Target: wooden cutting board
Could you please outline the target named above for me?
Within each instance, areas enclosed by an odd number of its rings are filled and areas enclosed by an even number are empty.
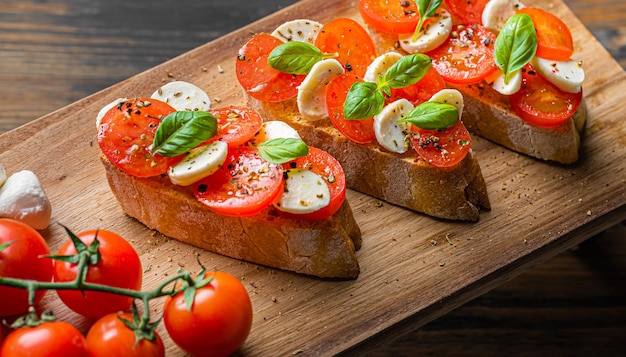
[[[551,257],[626,218],[626,177],[624,159],[626,152],[626,125],[621,104],[626,98],[626,74],[561,1],[525,1],[553,11],[569,25],[575,37],[576,59],[583,60],[587,78],[584,87],[588,118],[580,163],[566,167],[533,160],[478,138],[475,143],[492,204],[492,211],[483,213],[478,223],[462,223],[442,221],[401,209],[352,191],[347,194],[363,233],[363,248],[357,253],[362,269],[359,279],[352,281],[327,281],[266,268],[201,251],[201,259],[208,268],[228,271],[242,279],[251,296],[255,314],[252,332],[241,350],[245,355],[335,355],[366,341],[370,343],[394,337],[395,333],[420,326],[482,294],[530,267]],[[189,81],[204,88],[217,106],[242,103],[241,92],[233,74],[237,50],[252,33],[271,30],[287,19],[308,18],[322,22],[338,16],[358,17],[356,1],[304,0],[282,11],[12,131],[0,136],[0,161],[10,173],[29,168],[38,175],[53,205],[53,224],[43,234],[54,252],[67,237],[57,222],[66,225],[76,232],[93,228],[110,229],[130,239],[141,256],[145,272],[144,289],[152,289],[166,275],[171,275],[181,267],[190,271],[198,271],[194,254],[198,249],[156,234],[123,214],[109,190],[98,156],[99,152],[96,140],[95,115],[102,106],[119,97],[148,96],[160,85],[172,79]],[[54,309],[59,319],[71,321],[85,331],[90,324],[64,307],[52,292],[45,298],[45,305]],[[160,331],[168,347],[168,356],[184,355],[172,342],[161,325]],[[160,314],[161,301],[154,301],[155,318]]]

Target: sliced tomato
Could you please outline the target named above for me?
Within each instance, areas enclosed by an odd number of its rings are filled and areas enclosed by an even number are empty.
[[[183,156],[168,158],[151,152],[155,132],[163,118],[176,110],[169,105],[153,98],[136,98],[123,101],[108,111],[101,120],[98,131],[98,143],[105,156],[116,166],[128,174],[139,177],[149,177],[166,173],[168,168],[181,160]]]
[[[451,36],[440,46],[427,54],[433,59],[433,65],[448,83],[464,84],[475,84],[480,82],[497,68],[494,59],[494,45],[496,38],[495,34],[481,25],[464,26],[461,30],[455,32],[456,36]]]
[[[199,181],[194,184],[194,193],[197,198],[211,209],[222,214],[234,216],[252,215],[260,212],[271,204],[282,190],[284,183],[282,166],[271,164],[260,157],[257,149],[253,147],[242,146],[230,151],[223,166],[215,173]]]
[[[359,10],[362,17],[365,22],[376,30],[387,33],[400,34],[410,33],[414,32],[420,18],[416,2],[408,1],[368,0],[359,0]]]
[[[526,7],[519,10],[519,13],[523,13],[530,16],[535,26],[537,37],[537,49],[536,56],[553,60],[569,60],[574,52],[573,40],[571,32],[565,23],[555,15],[542,9],[530,7]]]
[[[411,124],[411,139],[413,146],[419,155],[427,162],[437,167],[450,167],[455,165],[462,161],[469,151],[471,147],[471,138],[469,133],[460,119],[456,124],[448,128],[441,130],[429,130],[421,129]]]
[[[509,97],[510,104],[515,113],[525,121],[532,125],[543,127],[553,127],[561,124],[573,116],[578,109],[582,101],[582,91],[575,93],[570,93],[564,92],[559,89],[532,69],[531,65],[527,65],[522,72],[522,85],[520,90]]]
[[[242,145],[250,140],[262,126],[263,120],[260,114],[252,108],[240,106],[229,106],[210,110],[209,112],[214,115],[217,120],[218,126],[218,130],[217,135],[210,141],[219,140],[224,141],[228,143],[229,148],[233,148]]]
[[[337,212],[344,202],[346,194],[346,187],[345,174],[341,165],[334,157],[325,151],[314,147],[309,147],[309,154],[293,161],[283,164],[283,169],[287,170],[296,168],[309,170],[321,176],[328,185],[330,192],[330,201],[329,205],[317,211],[306,214],[292,214],[281,211],[281,215],[297,219],[318,220],[322,220],[332,216]]]
[[[277,102],[289,99],[297,95],[297,88],[305,77],[304,75],[294,75],[282,72],[271,67],[268,63],[268,57],[272,50],[283,42],[279,39],[266,33],[260,33],[253,36],[240,48],[236,63],[236,76],[239,82],[249,95],[256,99],[266,102]]]
[[[444,0],[444,3],[458,23],[463,24],[482,24],[482,14],[486,5],[489,0]]]
[[[443,78],[434,67],[432,67],[421,80],[414,84],[406,87],[397,89],[393,88],[391,90],[391,96],[387,101],[390,103],[400,98],[404,98],[410,101],[413,105],[417,105],[427,101],[436,93],[445,88],[446,84]]]
[[[349,18],[336,18],[323,25],[318,34],[315,41],[315,46],[323,52],[328,53],[337,53],[338,57],[336,59],[342,64],[346,71],[362,78],[366,71],[368,66],[376,56],[376,50],[373,41],[365,29],[357,22]]]
[[[331,121],[340,132],[350,139],[358,143],[369,143],[375,139],[375,135],[373,127],[373,118],[357,120],[347,120],[344,116],[344,104],[350,87],[355,83],[362,80],[353,74],[345,73],[333,78],[326,88],[325,96],[327,109]]]

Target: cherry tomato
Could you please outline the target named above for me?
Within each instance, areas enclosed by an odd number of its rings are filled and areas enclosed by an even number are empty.
[[[318,34],[315,40],[315,46],[325,53],[338,53],[336,59],[340,62],[346,71],[354,75],[362,78],[366,71],[368,66],[376,56],[376,50],[373,41],[365,29],[357,22],[349,18],[336,18],[323,25]]]
[[[456,124],[443,130],[429,130],[421,129],[411,124],[411,139],[413,146],[419,155],[427,162],[437,167],[451,167],[462,161],[469,151],[471,147],[471,138],[469,133],[460,119]]]
[[[194,192],[197,198],[211,209],[222,214],[234,216],[252,215],[260,212],[271,204],[282,190],[284,183],[282,166],[271,164],[261,158],[256,147],[239,147],[230,151],[225,162],[218,171],[210,176],[199,181],[194,184]]]
[[[447,82],[461,84],[474,84],[480,82],[497,68],[494,59],[494,45],[496,37],[491,31],[481,25],[470,25],[472,26],[462,27],[460,31],[457,31],[458,36],[451,36],[440,46],[427,54],[433,59],[433,65]]]
[[[122,318],[132,322],[133,318],[132,313],[112,313],[104,316],[96,321],[89,330],[86,337],[86,344],[90,357],[110,357],[114,356],[137,357],[161,357],[165,356],[165,348],[160,336],[155,330],[155,337],[154,342],[144,338],[138,341],[133,330],[119,319]]]
[[[571,32],[565,23],[555,15],[542,9],[530,7],[526,7],[519,10],[519,13],[523,13],[530,16],[535,26],[537,38],[537,50],[536,55],[543,58],[562,61],[569,60],[574,52],[573,40]]]
[[[33,228],[21,222],[6,218],[0,218],[0,245],[5,247],[0,249],[0,276],[48,282],[52,281],[52,259],[41,257],[50,254],[48,246],[42,236]],[[0,286],[0,296],[2,300],[0,304],[0,316],[8,316],[26,313],[29,307],[27,290],[4,286]],[[46,290],[38,290],[35,294],[35,305],[45,296]]]
[[[353,74],[345,73],[333,78],[326,88],[325,96],[327,109],[331,121],[340,132],[350,139],[358,143],[369,143],[375,139],[375,135],[373,127],[373,118],[357,120],[347,120],[344,116],[344,104],[350,87],[361,79]]]
[[[296,168],[309,170],[323,177],[329,188],[330,192],[330,201],[329,205],[317,211],[306,214],[290,214],[282,211],[280,214],[297,219],[320,220],[330,217],[336,213],[344,202],[346,194],[346,189],[345,174],[341,165],[336,159],[325,151],[314,147],[309,147],[309,151],[308,155],[299,158],[291,162],[283,164],[284,171]]]
[[[210,140],[221,140],[227,142],[230,148],[233,148],[242,145],[248,141],[256,134],[263,124],[263,120],[260,114],[251,108],[238,106],[231,106],[210,110],[210,113],[216,117],[218,124],[218,134]]]
[[[444,0],[444,3],[450,11],[453,16],[457,21],[457,23],[464,24],[482,24],[482,14],[486,5],[489,0]]]
[[[369,0],[359,0],[359,9],[361,16],[366,23],[378,31],[389,33],[400,34],[411,33],[415,31],[420,18],[416,2],[408,1]]]
[[[269,55],[274,48],[283,43],[280,39],[265,33],[260,33],[253,36],[240,48],[236,63],[236,76],[239,82],[247,93],[254,98],[264,102],[277,102],[286,100],[297,96],[297,88],[305,77],[304,75],[294,75],[282,72],[271,67],[268,63],[268,59]]]
[[[571,93],[563,92],[532,69],[531,65],[527,65],[522,72],[522,85],[520,90],[509,97],[510,104],[515,113],[521,118],[530,124],[542,127],[553,127],[561,124],[573,116],[578,109],[582,101],[582,91],[575,93]]]
[[[89,247],[92,243],[96,235],[100,244],[99,249],[102,258],[96,265],[90,265],[87,273],[86,280],[88,282],[128,289],[140,290],[142,285],[142,271],[141,262],[138,255],[132,246],[123,238],[115,233],[105,230],[90,230],[77,234],[77,237]],[[79,314],[91,318],[99,318],[107,314],[129,309],[133,300],[129,297],[105,292],[68,290],[57,290],[58,296],[68,307]],[[76,280],[78,264],[54,260],[54,281],[59,282],[66,282]],[[77,253],[72,241],[68,240],[62,245],[57,254],[63,256],[73,255]]]
[[[180,292],[172,297],[167,297],[163,306],[163,321],[166,329],[172,340],[184,351],[194,356],[227,356],[238,350],[245,341],[250,331],[252,323],[252,305],[246,289],[238,279],[226,272],[205,273],[205,277],[213,276],[213,280],[207,285],[197,289],[193,301],[191,311],[188,311],[185,302],[184,293]]]
[[[0,357],[35,356],[60,357],[88,357],[87,353],[85,339],[81,333],[75,327],[68,323],[60,321],[54,321],[52,322],[45,322],[35,327],[21,327],[14,330],[7,335],[0,347]]]
[[[432,67],[421,80],[414,84],[403,88],[391,88],[391,97],[386,100],[390,103],[398,99],[403,98],[407,99],[415,106],[429,100],[435,94],[446,87],[446,84],[443,78],[434,67]]]
[[[169,158],[156,154],[152,154],[151,149],[157,127],[160,123],[160,119],[175,111],[171,106],[163,102],[150,98],[135,98],[121,102],[106,113],[101,121],[98,132],[98,142],[103,153],[113,164],[128,174],[139,177],[149,177],[166,173],[169,167],[181,160],[185,156],[180,156],[176,158]]]

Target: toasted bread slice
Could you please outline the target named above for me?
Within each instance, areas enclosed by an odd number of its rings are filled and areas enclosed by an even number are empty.
[[[491,209],[485,182],[482,175],[476,155],[472,151],[458,164],[449,168],[437,168],[418,158],[414,151],[401,155],[385,151],[377,143],[359,144],[342,135],[329,120],[309,120],[300,114],[294,99],[276,103],[265,103],[249,97],[247,105],[259,111],[266,120],[282,120],[297,130],[305,142],[328,152],[340,162],[346,175],[346,181],[348,188],[373,196],[389,203],[440,218],[452,220],[477,221],[481,209]]]
[[[271,207],[256,215],[243,217],[224,216],[209,209],[195,198],[191,188],[172,184],[167,175],[148,178],[138,178],[127,174],[115,167],[105,156],[101,156],[110,188],[124,212],[150,228],[172,238],[216,253],[266,266],[324,278],[355,279],[359,274],[359,266],[355,253],[361,246],[361,232],[354,218],[349,204],[346,200],[338,212],[327,220],[315,221],[298,220],[280,217],[277,211]]]

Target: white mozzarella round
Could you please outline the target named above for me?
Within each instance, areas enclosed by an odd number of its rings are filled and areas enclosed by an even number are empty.
[[[183,160],[168,170],[168,175],[173,184],[184,186],[188,186],[199,180],[212,174],[219,169],[221,165],[225,162],[228,151],[228,146],[226,142],[220,141],[215,141],[209,144],[197,147],[191,150]]]
[[[397,122],[408,114],[414,107],[411,102],[405,99],[399,99],[383,107],[381,112],[374,116],[374,130],[376,138],[379,144],[386,149],[392,152],[403,153],[408,149],[408,143],[406,140],[408,129],[408,124],[403,122]]]
[[[272,120],[263,123],[260,130],[256,133],[252,141],[253,145],[258,145],[262,143],[273,139],[284,138],[288,138],[301,139],[299,133],[292,127],[286,123],[282,121],[276,120]]]
[[[453,89],[443,89],[433,95],[430,99],[430,101],[442,103],[446,103],[454,106],[457,108],[459,115],[459,120],[461,120],[463,110],[464,106],[464,100],[463,96],[459,90]]]
[[[31,171],[23,170],[10,175],[0,188],[0,217],[9,218],[20,221],[38,230],[46,229],[50,222],[52,209],[51,204],[36,174]]]
[[[115,100],[104,106],[98,113],[96,117],[96,128],[99,128],[101,120],[105,116],[108,111],[118,105],[119,105],[120,102],[124,102],[128,98],[119,98]]]
[[[375,58],[372,62],[367,68],[363,78],[364,81],[378,83],[379,76],[384,76],[388,69],[401,59],[403,57],[400,53],[394,52],[387,52],[382,54]]]
[[[398,36],[399,43],[402,49],[409,53],[424,53],[433,50],[438,47],[446,41],[452,30],[452,18],[449,12],[441,8],[433,19],[435,20],[423,30],[415,41],[413,39],[414,33],[402,34]]]
[[[535,56],[532,61],[533,68],[546,79],[565,92],[572,93],[577,93],[581,91],[583,82],[585,78],[585,74],[581,62],[572,60],[564,61],[557,61],[545,59]]]
[[[177,111],[208,111],[211,106],[211,102],[207,93],[195,85],[184,81],[172,81],[160,87],[153,93],[151,97],[169,104]]]
[[[317,120],[328,118],[328,114],[326,106],[325,93],[327,84],[335,77],[345,72],[340,62],[335,59],[325,59],[314,64],[310,71],[298,88],[297,99],[297,105],[301,114],[310,119]]]
[[[500,31],[509,18],[516,14],[518,10],[524,7],[524,6],[521,2],[513,0],[489,0],[486,4],[482,14],[482,25],[496,32]]]
[[[319,22],[306,19],[296,19],[284,23],[275,29],[271,34],[285,42],[293,41],[302,42],[313,44],[318,33],[323,25]]]
[[[503,73],[498,76],[493,82],[492,86],[495,90],[504,95],[511,95],[517,92],[521,88],[522,80],[521,70],[517,70],[510,75],[508,83],[505,83],[505,79]]]
[[[328,186],[324,179],[319,175],[311,171],[303,169],[291,169],[285,171],[286,175],[285,188],[279,200],[275,205],[276,209],[289,213],[300,214],[311,213],[327,206],[330,202],[330,191]]]

